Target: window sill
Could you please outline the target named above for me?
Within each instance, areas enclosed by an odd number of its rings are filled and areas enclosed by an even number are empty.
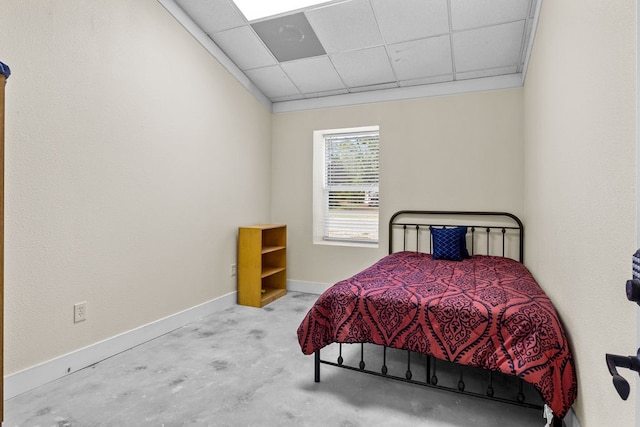
[[[355,247],[377,249],[379,246],[379,242],[364,242],[348,241],[334,240],[314,239],[313,245],[339,246],[348,247]]]

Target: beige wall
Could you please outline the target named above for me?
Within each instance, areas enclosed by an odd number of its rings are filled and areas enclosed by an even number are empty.
[[[275,114],[273,118],[273,136],[272,221],[287,223],[289,232],[288,277],[292,280],[328,284],[349,276],[375,261],[387,252],[387,226],[390,215],[402,209],[505,210],[521,216],[523,208],[522,190],[523,142],[522,89],[489,92],[289,113]],[[380,157],[381,243],[378,249],[312,245],[312,134],[314,130],[355,127],[368,125],[380,125]]]
[[[625,299],[624,284],[631,274],[631,258],[636,246],[636,84],[635,1],[558,0],[544,2],[537,36],[525,86],[525,201],[528,265],[554,302],[570,334],[577,364],[579,383],[579,399],[576,408],[582,427],[603,426],[635,426],[635,386],[629,401],[623,402],[616,393],[605,365],[605,353],[634,354],[636,347],[636,306]],[[622,374],[630,379],[638,376],[627,371]]]
[[[270,219],[270,154],[271,115],[241,86],[154,0],[110,0],[105,2],[25,1],[0,0],[0,56],[12,69],[6,93],[6,320],[5,359],[6,375],[234,291],[236,286],[229,273],[236,253],[236,226]],[[88,321],[74,325],[71,307],[78,301],[87,301]]]

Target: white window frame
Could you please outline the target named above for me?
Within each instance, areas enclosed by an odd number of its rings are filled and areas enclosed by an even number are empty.
[[[377,132],[379,137],[379,126],[366,126],[362,127],[346,128],[341,129],[319,130],[313,132],[313,243],[327,245],[350,246],[374,248],[378,248],[379,244],[378,240],[373,241],[342,239],[328,239],[324,237],[325,225],[325,219],[327,215],[328,205],[328,200],[326,188],[326,169],[325,161],[326,137],[333,135],[354,133]],[[377,228],[379,236],[379,200],[378,203],[378,221]]]

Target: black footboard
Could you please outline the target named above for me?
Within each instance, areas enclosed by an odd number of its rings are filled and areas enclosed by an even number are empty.
[[[348,344],[360,347],[358,366],[353,366],[345,363],[343,356],[343,344],[338,343],[339,353],[335,362],[321,359],[319,350],[314,353],[314,372],[315,382],[320,382],[320,365],[324,364],[340,368],[364,373],[390,379],[451,392],[528,408],[543,410],[543,404],[538,392],[530,385],[515,376],[509,379],[517,383],[516,392],[510,395],[498,391],[499,384],[495,377],[501,376],[503,380],[506,375],[496,372],[486,371],[479,368],[474,368],[452,364],[438,360],[430,356],[420,354],[405,350],[396,350],[372,344],[366,344],[381,352],[378,356],[378,363],[381,357],[381,365],[377,371],[368,369],[365,359],[364,344]],[[406,368],[403,376],[391,374],[387,365],[387,357],[390,350],[394,351],[397,357],[399,351],[405,353],[406,363]],[[456,365],[458,370],[457,382],[454,387],[439,383],[440,375],[439,365]],[[478,375],[484,376],[486,380],[481,388],[475,380],[472,388],[465,380],[465,371],[475,370]],[[418,378],[412,369],[412,362],[414,367],[416,363],[423,364],[420,369],[422,377]],[[562,427],[563,423],[561,419],[554,417],[552,427]],[[447,374],[451,375],[450,368]]]

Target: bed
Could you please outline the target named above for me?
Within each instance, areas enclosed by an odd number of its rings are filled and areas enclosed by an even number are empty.
[[[451,363],[461,367],[458,383],[448,390],[525,406],[539,407],[523,395],[523,383],[531,384],[538,392],[542,402],[553,412],[553,424],[559,427],[577,396],[577,383],[573,358],[565,332],[552,303],[524,265],[524,226],[514,214],[497,212],[399,211],[389,221],[389,254],[370,267],[336,284],[321,295],[300,324],[297,333],[302,352],[307,355],[315,354],[315,381],[320,381],[320,363],[444,389],[438,382],[437,364]],[[390,375],[387,366],[388,350],[407,352],[407,366],[405,376]],[[463,368],[472,367],[485,373],[487,384],[479,391],[471,391],[463,378]],[[519,383],[514,397],[505,397],[494,390],[496,376],[509,376]],[[368,370],[364,357],[364,344],[382,349],[380,370]],[[344,363],[343,345],[360,344],[360,360],[355,367]],[[339,346],[337,361],[323,360],[319,351],[333,343]],[[424,358],[424,380],[416,380],[412,371],[411,359]]]

